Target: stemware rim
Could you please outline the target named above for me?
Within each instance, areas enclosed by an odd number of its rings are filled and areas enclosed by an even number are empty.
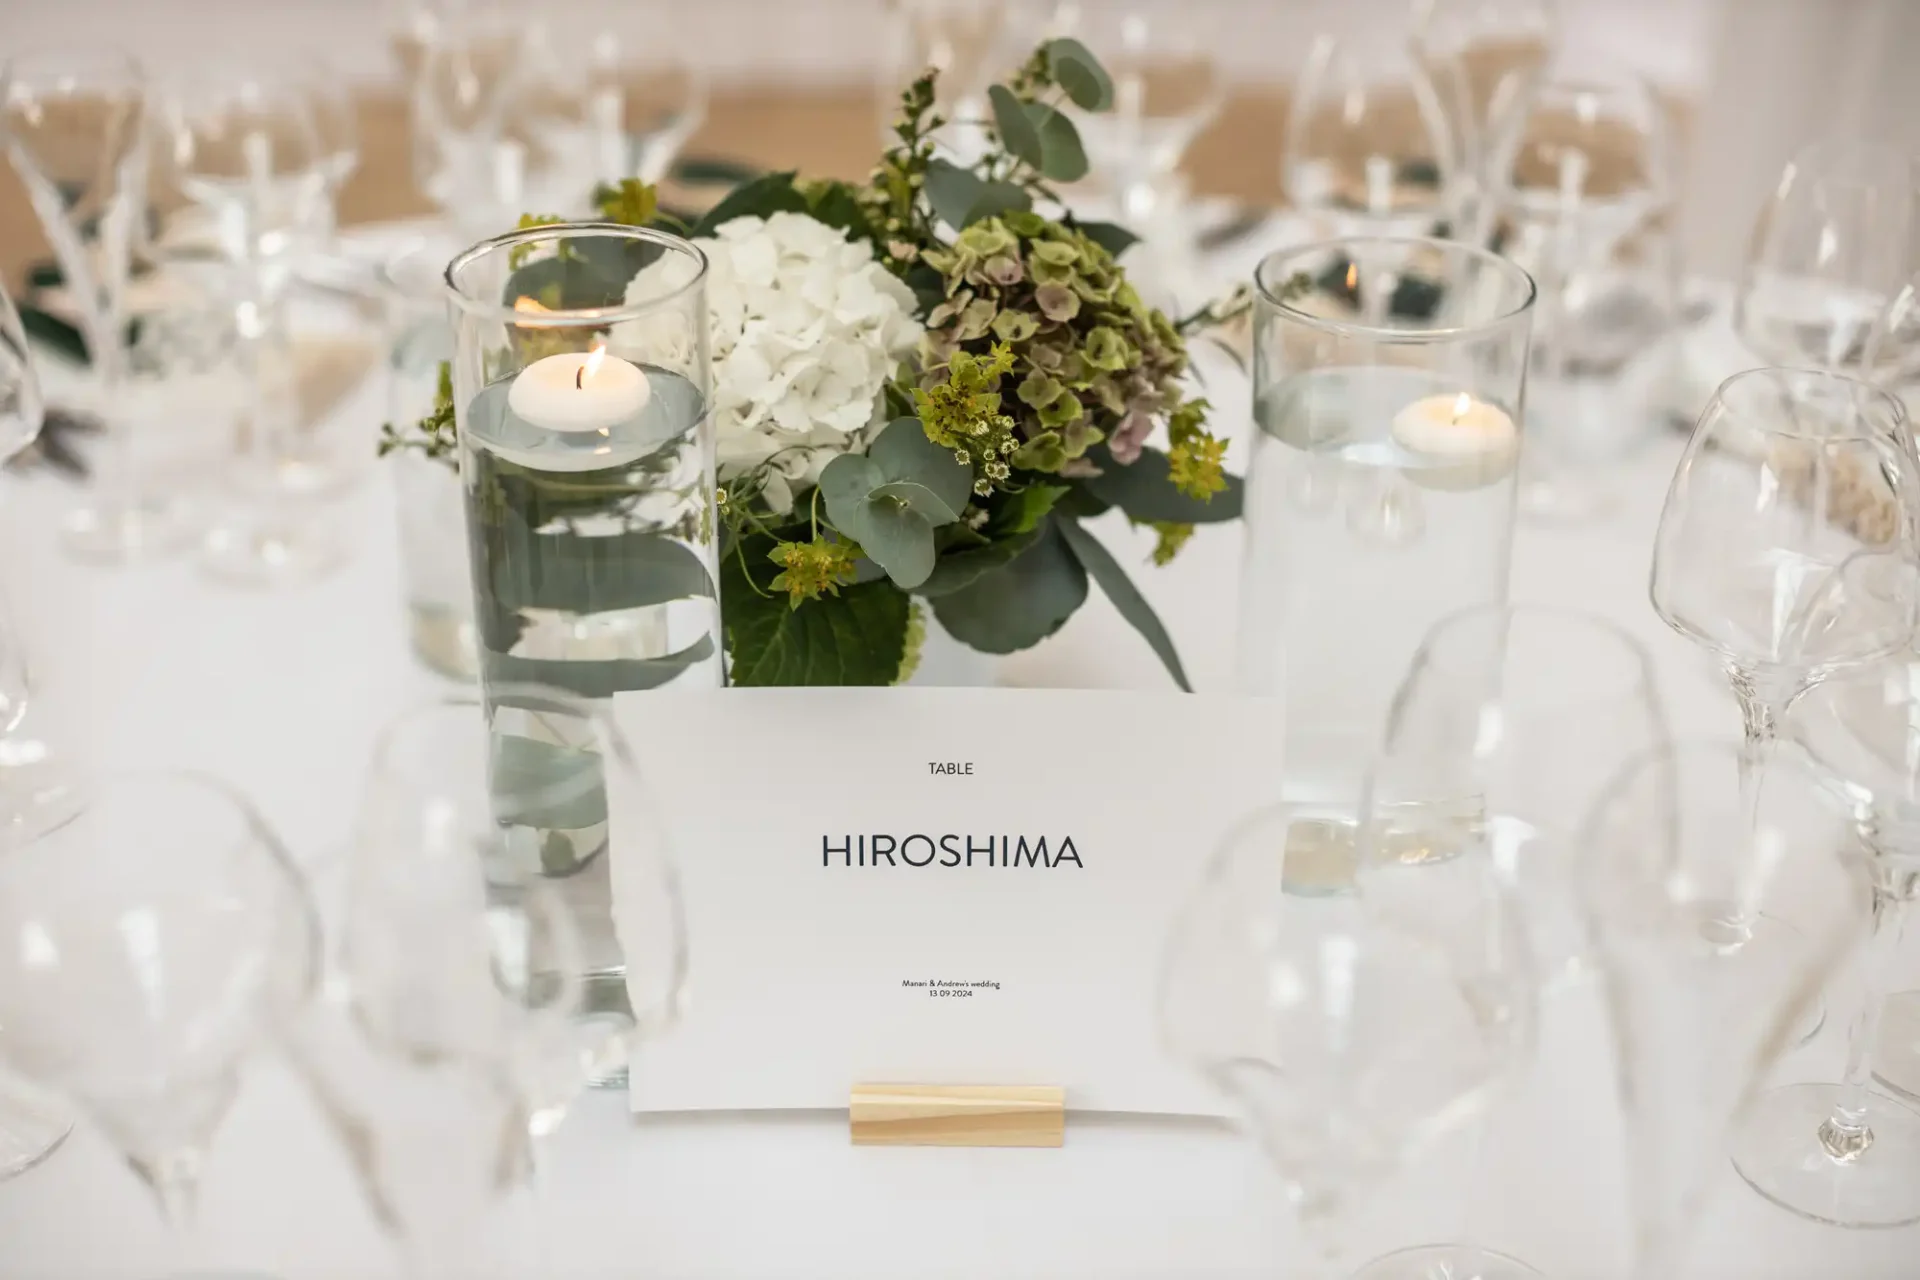
[[[593,220],[543,224],[514,230],[480,241],[455,254],[446,266],[442,277],[452,305],[470,316],[492,319],[521,328],[575,328],[606,325],[639,318],[680,302],[703,287],[710,267],[706,253],[690,239],[660,230],[611,222]],[[524,245],[571,238],[588,234],[649,242],[692,259],[697,269],[691,278],[676,287],[642,301],[602,307],[521,311],[510,305],[473,297],[457,281],[464,268],[490,255]]]
[[[1537,299],[1538,287],[1531,274],[1510,260],[1478,246],[1429,236],[1385,236],[1361,234],[1326,238],[1274,250],[1263,257],[1254,272],[1254,287],[1262,300],[1294,322],[1325,332],[1349,336],[1385,336],[1397,344],[1431,343],[1452,341],[1509,327],[1530,313]],[[1280,264],[1315,255],[1341,251],[1353,246],[1373,246],[1387,249],[1426,250],[1482,263],[1493,270],[1524,282],[1518,303],[1478,322],[1444,327],[1396,329],[1314,314],[1285,299],[1272,285]]]
[[[1901,429],[1910,422],[1904,400],[1874,382],[1836,370],[1790,365],[1768,365],[1743,370],[1726,378],[1718,385],[1696,424],[1696,431],[1713,417],[1716,411],[1732,414],[1733,408],[1727,402],[1729,389],[1764,380],[1775,382],[1805,381],[1849,388],[1888,409],[1892,413],[1891,430],[1870,425],[1853,431],[1809,431],[1797,429],[1792,422],[1764,427],[1764,434],[1771,436],[1832,442],[1894,440],[1904,448],[1910,448]],[[1866,414],[1854,414],[1851,419],[1864,425],[1867,421]]]

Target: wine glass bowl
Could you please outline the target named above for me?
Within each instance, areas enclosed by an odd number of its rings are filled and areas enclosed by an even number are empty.
[[[274,837],[245,801],[218,781],[192,773],[93,774],[29,795],[11,797],[10,822],[0,834],[0,1059],[24,1077],[66,1096],[85,1109],[177,1219],[189,1210],[200,1159],[235,1095],[242,1061],[279,1034],[303,1005],[317,976],[317,928],[303,884]]]
[[[1314,40],[1287,118],[1283,142],[1282,182],[1293,206],[1330,221],[1332,233],[1395,236],[1427,236],[1452,215],[1453,184],[1461,161],[1436,88],[1427,70],[1405,46],[1365,38],[1348,40],[1324,34]]]
[[[1454,151],[1468,179],[1484,183],[1489,156],[1526,106],[1552,60],[1559,36],[1556,8],[1549,0],[1416,0],[1411,44],[1415,53],[1438,91],[1454,136]]]
[[[1867,375],[1866,348],[1872,328],[1916,268],[1920,210],[1916,208],[1917,159],[1893,146],[1860,139],[1835,139],[1812,144],[1795,155],[1757,218],[1735,298],[1734,327],[1749,350],[1768,362]]]
[[[1885,571],[1915,547],[1916,470],[1905,411],[1896,397],[1851,378],[1809,370],[1761,369],[1737,375],[1722,384],[1697,425],[1672,482],[1656,536],[1651,586],[1654,609],[1671,628],[1718,655],[1740,682],[1774,686],[1782,704],[1801,688],[1849,665],[1874,661],[1903,648],[1913,633],[1916,603],[1911,576]],[[1874,571],[1872,561],[1849,562],[1864,554],[1892,557]],[[1871,585],[1873,591],[1838,590],[1850,584]]]

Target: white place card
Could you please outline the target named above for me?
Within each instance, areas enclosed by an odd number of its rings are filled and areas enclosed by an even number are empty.
[[[1245,698],[1068,690],[773,689],[621,694],[615,711],[664,813],[684,885],[690,948],[689,1010],[670,1033],[638,1046],[630,1087],[635,1110],[844,1109],[854,1083],[1060,1085],[1072,1110],[1212,1115],[1222,1108],[1206,1087],[1162,1051],[1153,1012],[1157,970],[1169,921],[1230,826],[1278,791],[1279,731],[1274,707]],[[640,797],[611,796],[616,886],[622,824]]]

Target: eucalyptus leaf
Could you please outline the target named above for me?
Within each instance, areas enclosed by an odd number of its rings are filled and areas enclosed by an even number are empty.
[[[866,501],[871,492],[886,482],[886,478],[875,464],[865,456],[844,453],[830,461],[821,474],[818,487],[825,500],[829,517],[836,528],[856,541],[863,541],[861,529]]]
[[[1102,543],[1070,517],[1060,517],[1055,523],[1066,545],[1086,571],[1108,597],[1125,620],[1137,630],[1155,652],[1177,685],[1186,693],[1192,690],[1171,637],[1152,608],[1126,573]]]
[[[502,822],[545,829],[576,830],[608,821],[603,761],[599,753],[513,734],[503,734],[493,737],[489,777],[496,817]]]
[[[860,520],[862,528],[858,538],[865,554],[884,568],[895,585],[910,590],[923,584],[933,571],[936,561],[936,552],[931,522],[919,512],[890,496],[877,496],[866,501]]]
[[[730,658],[730,683],[737,686],[884,686],[894,682],[904,658],[911,603],[907,595],[885,579],[843,588],[836,596],[823,596],[791,609],[784,593],[763,596],[753,588],[734,559],[725,572],[722,597]]]
[[[559,688],[589,699],[605,699],[619,692],[653,689],[669,683],[690,667],[711,658],[716,653],[712,636],[702,636],[697,642],[675,653],[652,659],[612,659],[597,661],[537,659],[488,651],[482,655],[487,683],[541,684]]]
[[[1041,143],[1042,157],[1039,167],[1046,178],[1058,182],[1075,182],[1085,177],[1089,170],[1089,163],[1077,128],[1069,117],[1051,106],[1037,106],[1033,109],[1035,128]]]
[[[515,544],[508,554],[488,556],[491,595],[498,604],[509,609],[544,608],[586,614],[648,606],[685,598],[713,596],[715,587],[702,559],[686,545],[654,533],[636,531],[588,538],[575,534],[532,534],[510,516],[506,539]]]
[[[1102,472],[1083,481],[1084,489],[1098,499],[1120,509],[1138,522],[1217,523],[1238,519],[1242,513],[1244,484],[1238,477],[1226,476],[1227,488],[1207,500],[1195,499],[1179,491],[1172,483],[1167,455],[1149,446],[1132,465],[1122,466],[1114,461],[1105,446],[1097,446],[1086,455]]]
[[[795,186],[796,171],[769,173],[737,187],[705,214],[691,230],[694,237],[711,236],[720,225],[735,218],[751,216],[766,217],[777,212],[808,212],[807,199]]]
[[[931,576],[916,589],[917,594],[928,598],[950,594],[971,585],[983,575],[1004,566],[1021,555],[1043,536],[1040,529],[1032,528],[999,541],[961,552],[951,552],[940,557]]]
[[[1099,61],[1083,43],[1073,38],[1057,38],[1046,43],[1045,52],[1052,76],[1076,106],[1088,111],[1099,112],[1110,110],[1113,106],[1114,88],[1111,78]]]
[[[929,439],[918,417],[899,417],[889,423],[870,444],[865,456],[878,467],[887,481],[910,481],[931,490],[956,515],[964,511],[972,491],[973,475],[971,467],[956,460],[953,451]]]
[[[1098,244],[1117,259],[1130,247],[1139,241],[1139,237],[1125,228],[1113,223],[1103,222],[1082,222],[1076,224],[1079,231]]]
[[[958,521],[961,515],[945,503],[941,497],[925,486],[911,481],[890,481],[874,489],[869,497],[874,501],[891,500],[918,514],[927,521],[930,529]]]
[[[708,157],[687,157],[676,162],[672,169],[672,178],[677,183],[685,185],[720,185],[737,186],[756,179],[765,173],[764,169],[732,160]]]
[[[996,128],[1004,145],[1009,152],[1033,168],[1041,169],[1043,158],[1043,142],[1035,121],[1024,104],[1005,85],[995,84],[988,91]]]
[[[1031,197],[1025,189],[1010,183],[994,182],[985,184],[978,198],[967,214],[963,226],[1010,212],[1028,212],[1032,205]]]
[[[941,158],[929,162],[924,181],[924,190],[933,212],[943,222],[957,230],[967,225],[969,215],[988,185],[974,173]]]
[[[1029,648],[1057,632],[1087,598],[1088,574],[1050,522],[1038,531],[1031,545],[1005,565],[982,574],[963,588],[931,598],[935,615],[950,635],[978,651],[1002,655]]]

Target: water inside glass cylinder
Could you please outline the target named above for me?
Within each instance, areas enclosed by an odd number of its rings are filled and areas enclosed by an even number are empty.
[[[1249,471],[1239,663],[1243,689],[1283,699],[1287,796],[1303,800],[1351,799],[1379,746],[1389,703],[1425,634],[1439,619],[1468,606],[1505,600],[1514,509],[1517,448],[1497,448],[1465,456],[1414,453],[1390,433],[1394,416],[1417,400],[1474,390],[1456,377],[1403,367],[1353,365],[1292,376],[1267,389],[1254,405],[1258,432]]]

